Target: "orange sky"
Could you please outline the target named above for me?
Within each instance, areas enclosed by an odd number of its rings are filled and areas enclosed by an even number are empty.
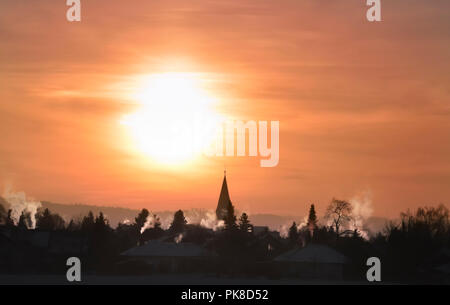
[[[139,208],[146,207],[155,210],[199,208],[215,208],[225,165],[227,169],[231,197],[237,208],[251,213],[304,214],[310,203],[316,203],[320,215],[332,197],[350,199],[363,192],[370,192],[375,215],[394,217],[401,211],[421,205],[448,204],[450,195],[450,36],[449,1],[402,0],[382,1],[382,23],[370,23],[365,20],[365,1],[285,0],[280,1],[184,0],[124,1],[114,0],[82,1],[82,22],[67,23],[65,0],[1,0],[0,7],[0,187],[11,185],[15,191],[24,191],[33,198],[63,203],[81,203]],[[219,100],[217,112],[245,120],[280,120],[280,163],[274,168],[259,168],[259,157],[204,158],[177,168],[168,168],[137,153],[126,130],[119,122],[122,116],[135,110],[139,103],[126,98],[138,76],[166,72],[199,73],[206,80],[208,92]]]

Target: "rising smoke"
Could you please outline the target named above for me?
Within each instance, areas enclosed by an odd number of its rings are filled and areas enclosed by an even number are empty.
[[[140,231],[141,235],[145,230],[149,229],[154,228],[156,223],[159,222],[160,222],[163,229],[167,229],[163,227],[158,216],[154,214],[150,213],[146,220],[146,221],[142,227],[141,227]]]
[[[352,220],[345,224],[341,227],[342,231],[352,231],[357,230],[362,238],[368,239],[371,232],[377,231],[375,230],[370,230],[367,226],[367,220],[372,216],[373,212],[372,199],[372,195],[371,191],[367,190],[356,194],[352,199],[348,200],[352,207],[352,214],[351,216]],[[281,237],[288,238],[289,230],[294,220],[290,220],[279,226],[278,232],[279,232]],[[301,221],[295,220],[297,225],[297,230],[301,230],[307,226],[308,216],[304,216]],[[328,226],[328,227],[332,225],[332,221],[322,218],[318,220],[319,225]]]
[[[15,224],[17,224],[22,213],[26,213],[30,215],[31,225],[30,229],[34,229],[36,225],[36,214],[38,209],[42,206],[40,201],[37,201],[31,198],[27,198],[26,194],[23,192],[13,192],[10,187],[6,187],[3,193],[3,197],[8,204],[5,208],[11,210],[11,217]]]
[[[372,193],[368,190],[356,195],[349,201],[353,207],[352,214],[352,220],[349,225],[349,230],[358,230],[362,237],[367,239],[369,236],[369,232],[365,226],[365,224],[370,217],[371,217],[373,213],[372,200]]]
[[[211,210],[195,209],[191,209],[184,212],[184,214],[187,224],[197,224],[209,229],[211,229],[215,231],[225,226],[223,220],[217,220],[215,212]],[[154,228],[156,222],[159,222],[161,224],[161,228],[165,230],[169,229],[171,224],[173,220],[173,213],[164,212],[164,213],[155,214],[151,213],[148,216],[144,225],[141,229],[141,234],[147,229]]]

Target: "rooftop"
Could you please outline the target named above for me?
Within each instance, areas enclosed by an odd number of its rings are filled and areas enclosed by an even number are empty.
[[[287,252],[275,258],[275,261],[305,262],[308,263],[336,263],[341,264],[348,263],[348,259],[343,255],[330,247],[325,245],[310,244],[304,248],[297,248]]]
[[[160,240],[153,240],[143,245],[132,248],[122,253],[121,255],[126,256],[154,257],[200,257],[211,256],[212,253],[200,246],[190,243],[181,242],[179,243],[159,241]]]

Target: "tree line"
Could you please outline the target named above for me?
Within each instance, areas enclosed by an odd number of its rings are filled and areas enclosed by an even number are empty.
[[[117,259],[120,253],[138,245],[142,245],[151,240],[167,237],[167,241],[174,241],[178,236],[177,242],[191,242],[205,247],[218,254],[223,263],[222,268],[229,271],[250,268],[254,262],[268,261],[279,254],[291,249],[304,247],[311,243],[318,243],[328,245],[338,250],[352,260],[355,274],[364,274],[366,259],[371,256],[380,257],[383,263],[385,276],[394,279],[414,279],[423,278],[424,273],[431,272],[437,263],[446,262],[438,257],[450,248],[450,231],[449,210],[443,205],[419,208],[415,211],[406,211],[395,221],[388,222],[382,231],[368,238],[363,238],[358,228],[348,230],[349,225],[353,219],[351,203],[343,200],[332,199],[320,223],[313,203],[310,207],[307,222],[301,228],[294,221],[289,228],[287,236],[275,247],[271,248],[252,232],[254,228],[248,215],[244,212],[237,218],[235,214],[234,206],[230,204],[223,220],[224,225],[215,232],[198,224],[188,224],[182,210],[176,211],[168,229],[163,229],[159,217],[142,208],[133,221],[119,223],[115,229],[111,227],[106,216],[101,211],[97,216],[90,212],[79,220],[73,219],[66,223],[61,216],[46,209],[39,209],[35,216],[35,231],[58,231],[87,237],[88,247],[88,264],[97,270],[107,270]],[[29,213],[23,212],[16,224],[12,218],[12,211],[6,209],[0,202],[0,224],[15,230],[26,230],[31,227],[32,219]]]

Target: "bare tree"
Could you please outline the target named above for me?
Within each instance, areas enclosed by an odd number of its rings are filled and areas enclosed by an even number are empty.
[[[333,226],[338,237],[340,234],[340,228],[347,223],[352,220],[352,207],[350,203],[346,201],[333,198],[330,204],[327,208],[325,215],[325,218],[332,221]]]

